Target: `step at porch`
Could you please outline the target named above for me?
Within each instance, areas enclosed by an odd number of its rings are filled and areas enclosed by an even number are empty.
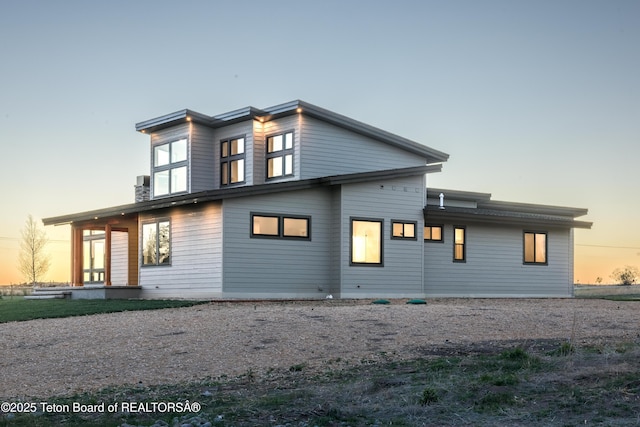
[[[34,300],[39,299],[71,299],[72,292],[68,290],[49,290],[45,288],[34,288],[32,294],[24,297],[24,299],[30,299]]]

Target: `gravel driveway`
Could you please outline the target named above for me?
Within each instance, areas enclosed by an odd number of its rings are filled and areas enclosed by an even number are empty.
[[[377,305],[366,302],[331,300],[312,302],[213,303],[186,308],[131,312],[0,324],[0,398],[45,397],[98,389],[109,385],[171,383],[252,372],[257,374],[270,369],[284,369],[301,364],[320,369],[340,363],[359,363],[387,358],[403,359],[422,356],[481,352],[519,345],[549,348],[572,338],[576,344],[614,344],[619,341],[638,340],[639,332],[639,303],[578,299],[434,299],[423,305],[409,305],[400,300],[388,305]]]

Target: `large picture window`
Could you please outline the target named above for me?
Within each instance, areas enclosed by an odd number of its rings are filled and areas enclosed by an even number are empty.
[[[238,137],[240,138],[229,139],[221,141],[221,184],[222,186],[233,184],[240,183],[245,181],[245,141],[244,137]]]
[[[154,222],[142,224],[142,266],[159,265],[166,265],[170,264],[170,220],[162,220]]]
[[[466,262],[466,231],[465,227],[456,226],[454,229],[454,245],[453,262]]]
[[[547,232],[524,232],[524,264],[534,264],[547,265]]]
[[[297,216],[278,214],[267,214],[251,213],[251,237],[293,239],[311,240],[311,217],[307,216]]]
[[[277,178],[294,174],[293,163],[294,141],[294,135],[292,131],[267,137],[267,151],[266,155],[267,165],[267,178]]]
[[[375,219],[371,219],[351,218],[351,265],[360,265],[383,266],[383,220]]]
[[[153,191],[154,197],[168,195],[187,191],[187,139],[181,139],[176,141],[155,146],[153,150],[153,163],[154,167],[153,180]]]

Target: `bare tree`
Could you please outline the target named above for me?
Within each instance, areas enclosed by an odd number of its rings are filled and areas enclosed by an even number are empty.
[[[635,284],[637,280],[640,276],[640,271],[637,267],[628,265],[623,268],[619,268],[615,269],[611,275],[612,278],[616,280],[623,285],[631,285]]]
[[[28,283],[35,285],[49,269],[50,265],[50,256],[44,251],[48,241],[45,231],[41,229],[30,214],[25,222],[25,226],[21,231],[22,237],[19,258],[19,269]]]

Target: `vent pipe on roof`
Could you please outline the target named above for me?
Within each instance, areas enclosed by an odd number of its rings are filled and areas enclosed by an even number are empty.
[[[439,208],[441,209],[445,209],[444,204],[444,195],[445,194],[441,193],[439,194],[440,204]]]

